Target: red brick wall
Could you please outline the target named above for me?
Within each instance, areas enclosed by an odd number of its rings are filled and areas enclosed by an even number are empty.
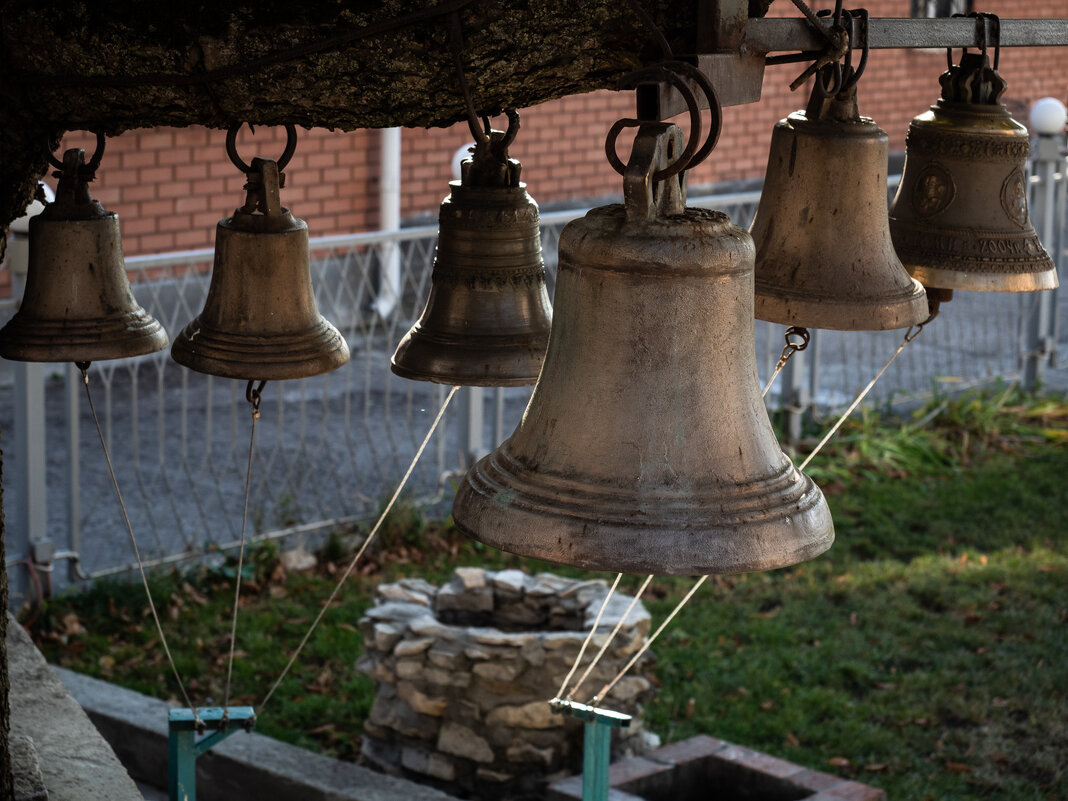
[[[121,215],[126,255],[212,246],[215,223],[243,201],[242,176],[224,156],[224,132],[196,128],[136,130],[110,140],[94,189],[96,197]],[[633,114],[632,93],[597,92],[571,97],[522,110],[522,128],[511,153],[523,163],[523,175],[532,196],[543,204],[591,199],[621,192],[621,181],[606,162],[602,148],[606,132],[615,119]],[[312,236],[371,230],[377,227],[379,134],[376,130],[342,133],[315,129],[301,132],[296,153],[287,170],[283,202],[307,222]],[[765,167],[771,131],[776,121],[807,103],[807,86],[792,94],[787,86],[805,65],[770,66],[765,74],[762,102],[725,109],[720,143],[708,160],[690,175],[691,186],[761,176]],[[890,135],[891,149],[902,150],[908,122],[938,98],[937,76],[945,67],[944,51],[874,51],[859,89],[861,113],[874,118]],[[402,217],[433,217],[448,190],[453,152],[472,138],[465,123],[446,129],[404,129],[402,153]],[[1068,51],[1064,48],[1006,48],[1001,57],[1001,72],[1010,85],[1005,100],[1019,120],[1025,123],[1029,106],[1046,94],[1068,101]],[[1008,17],[1068,16],[1066,0],[989,0],[981,8]],[[238,149],[247,162],[254,156],[276,157],[283,150],[284,131],[258,128],[255,138],[244,128]],[[871,16],[906,16],[909,0],[869,0]],[[88,134],[70,134],[63,145],[93,146]],[[773,6],[780,14],[794,16],[793,5],[782,0]]]

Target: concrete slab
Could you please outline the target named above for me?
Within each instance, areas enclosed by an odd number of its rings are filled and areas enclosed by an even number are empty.
[[[456,801],[452,797],[431,788],[334,759],[254,733],[236,733],[197,760],[197,801],[233,801],[237,799],[268,799],[272,801]],[[167,766],[167,728],[168,706],[165,702],[62,668],[53,669],[84,709],[136,779],[156,787],[166,786]]]
[[[142,796],[115,755],[78,704],[51,670],[22,627],[10,617],[6,638],[11,684],[11,736],[31,738],[36,747],[41,771],[49,801],[84,801],[88,799],[107,799],[111,801],[144,801]]]

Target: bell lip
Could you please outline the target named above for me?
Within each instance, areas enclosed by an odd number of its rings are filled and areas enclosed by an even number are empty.
[[[905,265],[910,274],[926,287],[956,290],[986,292],[1001,292],[1014,293],[1058,289],[1059,283],[1056,269],[1051,259],[1048,269],[1022,273],[993,272],[976,270],[939,268],[922,265]]]
[[[320,325],[295,334],[270,336],[225,333],[202,326],[199,316],[185,327],[171,346],[171,356],[175,362],[194,371],[221,377],[245,380],[282,380],[311,377],[335,371],[350,360],[350,350],[346,340],[332,324],[321,318]],[[290,351],[280,353],[280,347]],[[255,364],[255,371],[249,368]]]
[[[809,299],[786,292],[780,287],[756,282],[754,315],[757,319],[777,324],[801,326],[805,328],[850,331],[875,331],[905,328],[922,323],[930,316],[924,284],[912,277],[912,292],[897,294],[888,299],[857,300],[850,297],[839,300],[823,299]]]
[[[165,349],[170,343],[167,333],[159,322],[142,309],[138,309],[110,319],[78,320],[53,320],[37,318],[28,319],[18,313],[0,330],[0,358],[16,361],[57,363],[61,362],[104,361],[148,355]]]
[[[835,536],[829,508],[819,488],[786,459],[785,478],[798,483],[788,502],[775,504],[766,497],[748,499],[763,519],[737,519],[711,523],[712,518],[685,525],[670,525],[669,514],[657,521],[643,520],[634,512],[634,503],[621,492],[614,498],[595,492],[571,491],[566,499],[538,500],[537,489],[498,464],[508,442],[475,464],[463,479],[451,508],[456,527],[475,540],[507,552],[587,569],[665,575],[691,575],[751,572],[786,567],[816,557],[831,547]],[[665,501],[684,516],[692,518],[691,512],[716,506],[711,499],[676,498]],[[775,557],[763,555],[762,539],[777,544]],[[613,543],[615,553],[606,556],[607,542]],[[499,478],[487,474],[492,468]],[[516,532],[530,532],[517,538]]]
[[[487,343],[487,337],[471,338],[465,343],[461,338],[448,338],[444,341],[436,337],[429,337],[414,328],[401,341],[391,359],[391,372],[406,379],[450,385],[504,387],[515,387],[535,384],[540,374],[548,339],[548,330],[545,337],[545,345],[538,350],[527,344],[517,344],[509,349],[503,342],[508,337],[489,337],[500,344]],[[483,365],[483,369],[472,369],[477,365]]]

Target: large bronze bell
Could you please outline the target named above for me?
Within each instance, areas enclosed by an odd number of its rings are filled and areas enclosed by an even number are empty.
[[[541,253],[538,207],[519,180],[520,162],[508,157],[502,132],[492,131],[487,140],[477,141],[472,159],[463,161],[461,181],[451,183],[451,193],[440,206],[438,242],[429,297],[420,318],[401,340],[392,359],[392,372],[407,378],[454,385],[517,386],[536,382],[548,342],[551,314]]]
[[[554,320],[544,365],[526,412],[512,436],[467,472],[454,501],[453,516],[460,529],[481,542],[509,552],[591,569],[662,574],[730,573],[783,567],[819,555],[834,541],[831,517],[820,490],[790,462],[775,438],[758,386],[752,324],[753,246],[750,236],[720,212],[685,208],[678,176],[654,185],[651,176],[681,150],[681,134],[675,125],[647,124],[640,129],[625,176],[626,204],[600,207],[566,226],[561,237]]]
[[[1018,292],[1056,288],[1058,280],[1054,263],[1041,244],[1029,216],[1026,199],[1025,162],[1029,148],[1027,130],[1013,119],[1000,101],[1007,85],[983,53],[965,53],[960,63],[941,75],[942,98],[928,111],[914,118],[908,129],[903,177],[890,213],[890,228],[898,254],[911,274],[926,286],[954,290]]]
[[[172,346],[172,356],[178,363],[203,373],[247,380],[276,380],[308,377],[334,370],[349,361],[349,348],[342,334],[319,314],[311,282],[307,224],[280,205],[279,190],[283,179],[275,161],[256,158],[248,174],[246,204],[218,223],[213,271],[203,311],[185,327]]]
[[[763,192],[750,230],[756,243],[755,313],[758,319],[789,325],[838,330],[880,330],[906,327],[927,320],[928,308],[922,285],[910,278],[895,253],[887,223],[887,195],[888,135],[869,118],[859,116],[855,88],[841,96],[824,97],[818,80],[807,110],[794,113],[775,124]]]
[[[55,201],[29,221],[29,259],[24,293],[19,310],[0,332],[0,356],[13,360],[39,362],[86,362],[135,356],[162,350],[169,342],[163,327],[137,303],[130,288],[123,257],[118,215],[105,209],[89,195],[88,183],[94,170],[87,167],[82,149],[70,149],[64,154]]]

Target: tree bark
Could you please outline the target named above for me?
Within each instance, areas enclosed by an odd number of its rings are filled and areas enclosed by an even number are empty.
[[[615,86],[620,76],[661,53],[649,27],[626,0],[439,0],[432,6],[421,0],[384,0],[346,3],[341,0],[237,0],[145,2],[122,0],[0,0],[0,43],[5,55],[0,74],[0,227],[21,214],[65,130],[92,130],[114,135],[131,128],[198,124],[222,128],[239,121],[269,126],[284,123],[346,130],[369,127],[449,125],[466,117],[451,46],[455,24],[461,32],[463,69],[478,113],[526,107],[566,95]],[[697,3],[639,0],[677,53],[693,52]]]

